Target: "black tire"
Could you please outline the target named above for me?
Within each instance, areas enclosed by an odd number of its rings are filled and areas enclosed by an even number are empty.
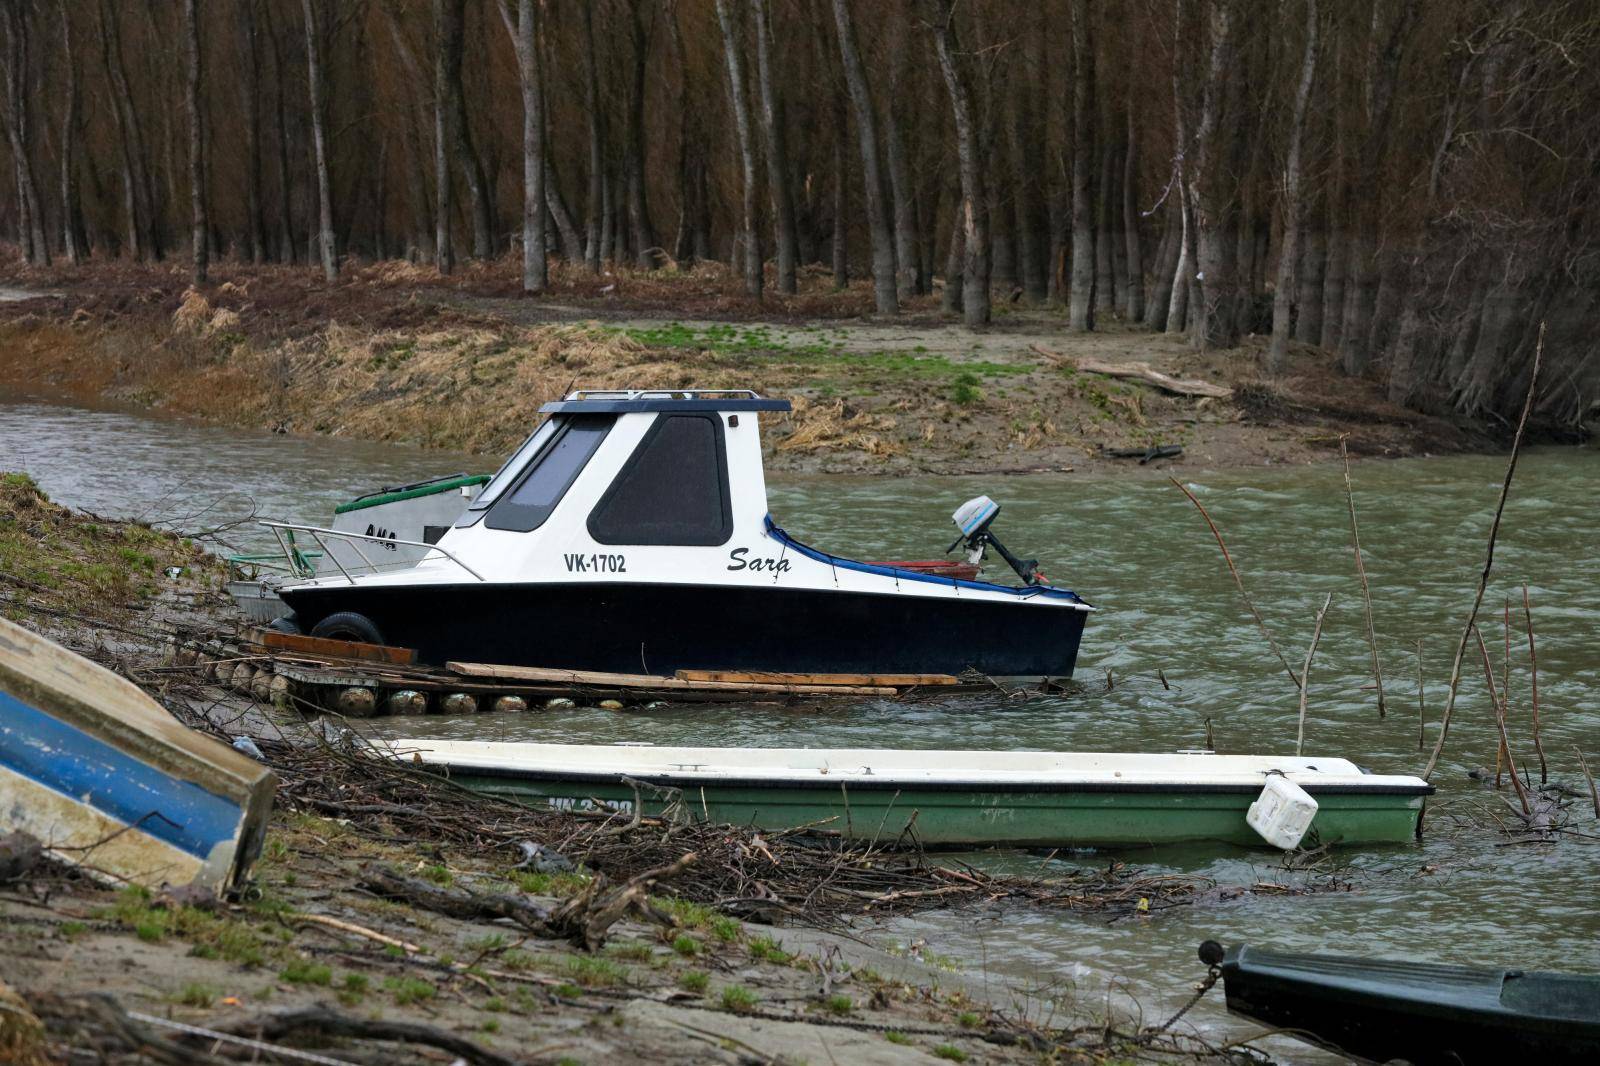
[[[294,613],[273,620],[266,628],[278,632],[297,635],[303,633]]]
[[[386,643],[379,629],[370,619],[360,613],[344,611],[331,614],[321,620],[312,628],[311,636],[381,645]]]

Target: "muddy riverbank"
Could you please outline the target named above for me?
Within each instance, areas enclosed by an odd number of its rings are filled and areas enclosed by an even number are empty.
[[[626,832],[569,814],[526,812],[414,779],[402,769],[358,771],[342,748],[316,744],[305,722],[205,684],[193,669],[171,662],[168,635],[235,627],[240,619],[218,590],[221,568],[190,541],[142,524],[72,512],[53,503],[24,474],[0,474],[0,611],[119,671],[199,729],[256,736],[282,782],[255,883],[240,900],[216,902],[132,887],[116,889],[49,863],[0,880],[0,1026],[16,1061],[214,1062],[220,1058],[285,1061],[271,1051],[179,1036],[182,1026],[232,1033],[354,1062],[420,1061],[483,1063],[704,1062],[1167,1061],[1169,1055],[1223,1060],[1196,1036],[1144,1032],[1138,1019],[1052,989],[1046,993],[923,949],[920,940],[885,950],[853,936],[834,911],[804,907],[805,887],[778,884],[802,855],[790,843],[735,829],[704,832],[668,852],[695,850],[683,871],[642,882],[631,916],[596,927],[598,907],[661,851],[659,823],[639,827],[650,849],[633,862]],[[1132,873],[1075,880],[1060,906],[1082,907],[1101,892],[1107,905],[1129,910],[1177,884],[1167,877],[1143,886]],[[435,897],[508,901],[521,919],[576,908],[582,922],[544,923],[441,908]],[[768,871],[728,906],[703,889],[734,868],[761,870]],[[895,864],[883,858],[839,856],[833,870],[881,871]],[[548,850],[531,863],[523,839]],[[914,885],[920,862],[904,866]]]
[[[526,434],[542,403],[575,387],[750,388],[795,401],[795,413],[774,421],[767,434],[770,468],[779,471],[841,473],[1129,472],[1312,462],[1332,457],[1342,433],[1357,454],[1397,456],[1493,449],[1497,442],[1479,427],[1423,416],[1388,404],[1376,382],[1343,378],[1317,349],[1298,348],[1284,377],[1263,379],[1258,345],[1200,355],[1176,338],[1108,324],[1098,334],[1070,334],[1056,311],[1006,306],[993,327],[978,334],[940,316],[931,297],[890,322],[870,315],[862,291],[830,292],[816,278],[802,297],[749,306],[716,274],[617,280],[610,288],[571,281],[546,300],[506,296],[495,275],[471,272],[448,283],[405,264],[383,263],[355,270],[333,286],[295,268],[226,266],[203,292],[189,291],[182,271],[101,263],[75,273],[10,271],[12,301],[0,303],[0,387],[122,403],[222,424],[299,435],[339,435],[501,456]],[[1229,395],[1185,397],[1147,383],[1079,369],[1083,360],[1110,367],[1150,368]],[[1184,457],[1150,464],[1111,456],[1166,445],[1184,448]]]

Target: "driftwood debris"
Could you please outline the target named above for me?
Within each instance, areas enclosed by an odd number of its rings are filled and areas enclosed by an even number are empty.
[[[435,1047],[475,1066],[513,1066],[517,1061],[489,1050],[476,1043],[439,1027],[421,1023],[368,1018],[323,1006],[313,1006],[291,1010],[267,1013],[230,1022],[218,1027],[219,1032],[250,1035],[260,1040],[279,1040],[312,1036],[336,1037],[391,1042]]]
[[[650,903],[647,893],[658,883],[676,878],[696,862],[696,853],[687,852],[673,862],[644,871],[613,888],[603,875],[596,875],[583,889],[557,907],[548,910],[517,896],[447,888],[419,879],[407,877],[388,867],[363,866],[360,886],[385,899],[399,900],[454,918],[468,920],[508,920],[538,936],[569,941],[590,951],[602,946],[613,924],[631,915],[671,927],[673,919]]]
[[[1143,363],[1125,364],[1108,363],[1088,357],[1071,357],[1048,349],[1038,344],[1032,344],[1030,349],[1056,365],[1067,366],[1082,372],[1115,378],[1141,380],[1162,390],[1180,396],[1198,398],[1230,399],[1234,395],[1231,388],[1193,379],[1178,379],[1162,373]]]
[[[895,696],[897,691],[893,687],[877,685],[770,683],[687,680],[674,677],[460,662],[450,661],[446,666],[451,672],[468,677],[496,678],[577,686],[598,686],[607,688],[697,692],[741,692],[801,695]]]

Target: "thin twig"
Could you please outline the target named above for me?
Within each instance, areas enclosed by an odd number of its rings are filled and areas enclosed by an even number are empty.
[[[1476,638],[1482,657],[1491,701],[1495,711],[1495,717],[1499,735],[1500,752],[1504,758],[1526,819],[1532,819],[1532,810],[1527,794],[1519,777],[1511,752],[1506,727],[1505,706],[1497,692],[1490,658],[1480,630],[1475,625],[1472,631]],[[1498,773],[1496,784],[1498,788]]]
[[[1596,818],[1600,820],[1600,791],[1597,791],[1595,779],[1591,773],[1581,750],[1575,748],[1576,753],[1590,789],[1591,796]]]
[[[1221,550],[1226,563],[1242,598],[1260,630],[1287,673],[1298,689],[1302,688],[1302,682],[1287,661],[1259,612],[1251,600],[1245,588],[1238,570],[1233,561],[1220,531],[1202,504],[1189,489],[1176,479],[1168,477],[1170,481],[1180,489],[1198,509],[1210,528]]]
[[[1544,343],[1545,324],[1541,322],[1527,394],[1514,435],[1510,457],[1490,531],[1484,566],[1478,584],[1473,604],[1462,633],[1454,659],[1446,704],[1441,716],[1439,733],[1435,746],[1421,775],[1425,780],[1431,778],[1444,748],[1455,701],[1459,687],[1462,662],[1486,589],[1487,582],[1492,569],[1494,550],[1505,505],[1514,474],[1524,430],[1535,396]]]
[[[1325,598],[1323,606],[1317,613],[1311,643],[1308,650],[1301,676],[1296,755],[1302,755],[1309,683],[1309,676],[1312,660],[1319,644],[1324,619],[1331,602],[1331,592]]]
[[[1380,658],[1375,632],[1371,594],[1359,538],[1359,532],[1346,441],[1348,435],[1340,435],[1339,442],[1345,487],[1351,526],[1356,568],[1363,596],[1367,638],[1370,650],[1380,719],[1386,716],[1386,707]]]
[[[1423,640],[1416,640],[1417,648],[1418,684],[1417,690],[1419,719],[1418,726],[1418,751],[1424,750],[1425,742],[1425,687],[1423,667]]]
[[[1527,585],[1523,584],[1523,601],[1529,648],[1531,675],[1530,679],[1532,738],[1539,759],[1541,772],[1541,785],[1548,784],[1548,774],[1546,758],[1542,746],[1540,727],[1538,687],[1537,659],[1533,625],[1531,615],[1531,603]]]

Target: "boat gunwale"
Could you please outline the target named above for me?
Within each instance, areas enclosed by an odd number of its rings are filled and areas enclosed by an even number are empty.
[[[679,788],[685,786],[770,789],[878,791],[979,792],[1009,794],[1050,793],[1088,793],[1250,795],[1259,793],[1261,784],[1248,782],[1111,781],[942,779],[916,780],[895,777],[890,774],[789,777],[726,777],[692,772],[636,773],[621,769],[603,771],[559,770],[494,764],[482,765],[429,757],[425,748],[416,750],[424,769],[468,776],[626,786],[629,780],[658,787]],[[1319,783],[1296,781],[1311,794],[1422,797],[1434,795],[1436,787],[1425,782],[1420,785],[1353,781]]]

